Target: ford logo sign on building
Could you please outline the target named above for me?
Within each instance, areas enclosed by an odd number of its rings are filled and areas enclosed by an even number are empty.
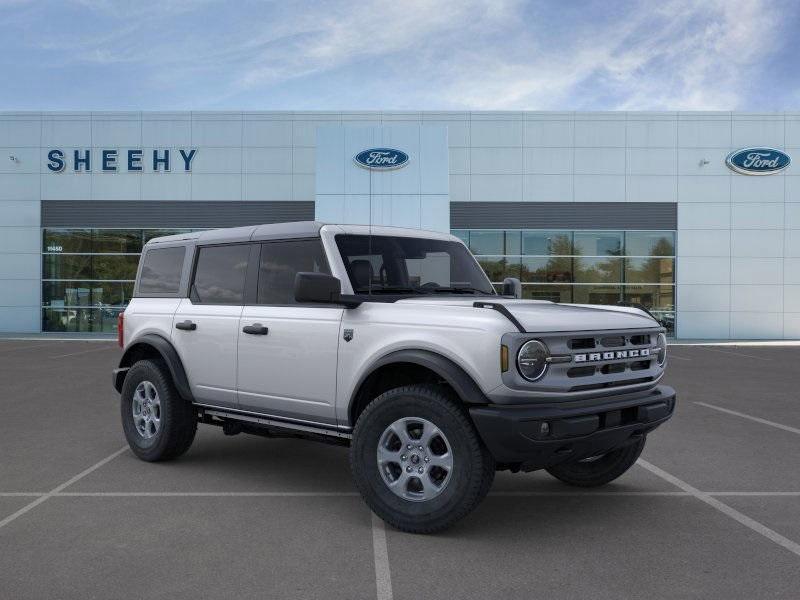
[[[790,157],[782,151],[770,148],[757,148],[746,148],[735,151],[728,155],[726,159],[726,163],[730,169],[739,173],[749,175],[767,175],[779,172],[787,168],[791,162]]]
[[[402,167],[408,162],[409,158],[408,154],[400,150],[389,148],[370,148],[362,151],[355,155],[354,160],[357,164],[365,168],[379,170],[383,170],[396,169]]]

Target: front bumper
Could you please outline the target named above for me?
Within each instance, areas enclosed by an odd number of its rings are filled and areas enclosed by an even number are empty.
[[[590,457],[624,445],[648,433],[670,418],[674,412],[676,393],[671,387],[660,385],[647,391],[600,398],[592,402],[505,406],[497,405],[470,407],[470,414],[480,435],[499,466],[517,468],[528,471],[544,468],[567,461]]]

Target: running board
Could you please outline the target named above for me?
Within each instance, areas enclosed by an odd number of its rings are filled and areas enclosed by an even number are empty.
[[[228,419],[253,423],[275,428],[325,436],[340,439],[352,440],[352,433],[331,429],[322,425],[307,423],[300,423],[271,416],[248,412],[200,404],[195,404],[201,415],[208,415]]]

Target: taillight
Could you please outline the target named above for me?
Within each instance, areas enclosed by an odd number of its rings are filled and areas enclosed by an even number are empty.
[[[120,348],[124,348],[124,312],[119,312],[117,320],[117,338],[118,344]]]

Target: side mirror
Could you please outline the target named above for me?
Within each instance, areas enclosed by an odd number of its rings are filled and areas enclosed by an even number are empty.
[[[341,296],[341,283],[339,279],[327,274],[311,272],[297,272],[295,279],[294,287],[295,299],[298,303],[323,303],[334,304],[339,303]]]
[[[504,279],[503,284],[503,295],[507,296],[511,296],[515,298],[522,298],[522,284],[518,278],[509,277]]]

